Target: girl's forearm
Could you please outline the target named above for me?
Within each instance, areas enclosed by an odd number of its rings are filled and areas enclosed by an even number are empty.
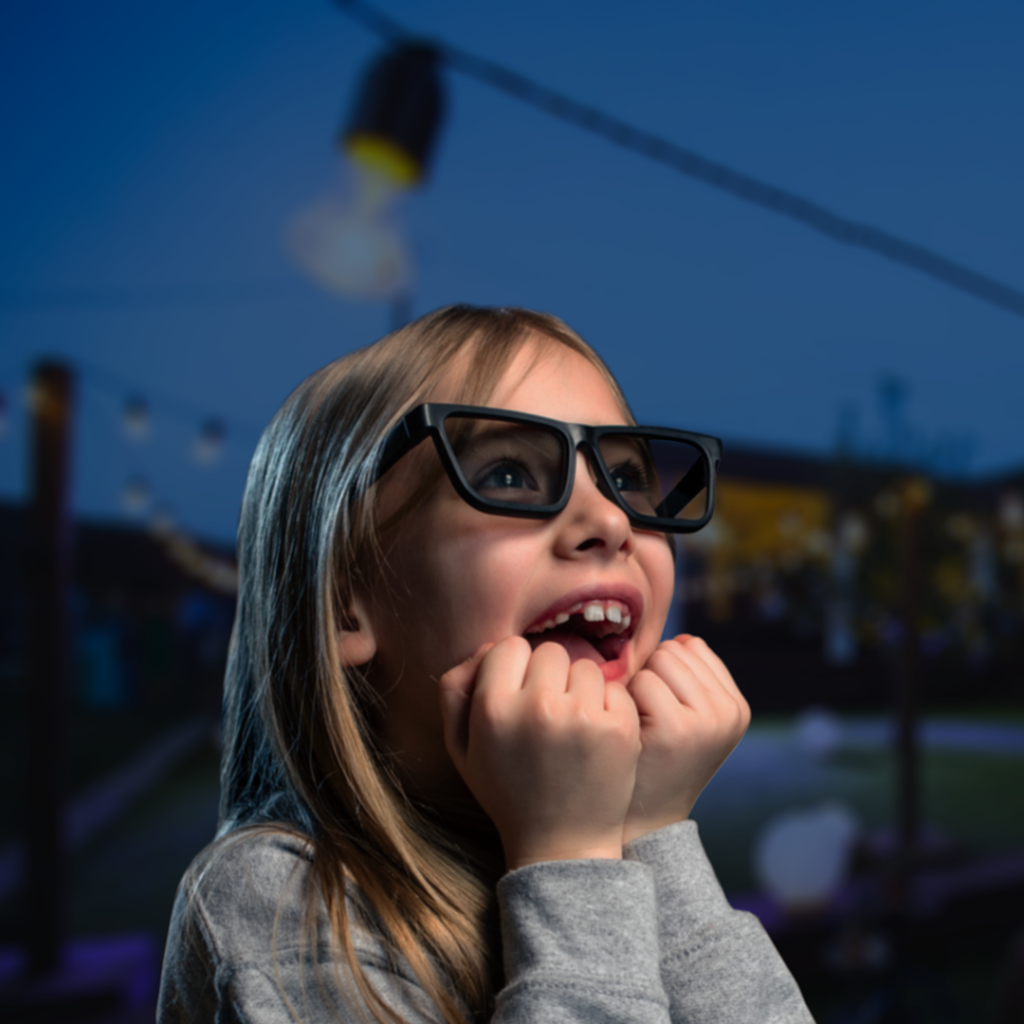
[[[702,847],[695,822],[687,821],[644,836],[623,849],[625,859],[643,863],[653,870],[656,889],[661,978],[669,1000],[672,1024],[705,1024],[727,1019],[732,1024],[814,1024],[797,984],[756,916],[731,909]]]

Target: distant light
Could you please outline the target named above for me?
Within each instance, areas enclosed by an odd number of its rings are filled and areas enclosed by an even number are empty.
[[[197,462],[204,465],[211,465],[218,460],[222,452],[226,434],[226,427],[222,419],[212,418],[204,422],[201,428],[194,447],[194,456]]]
[[[139,396],[132,396],[126,400],[122,414],[122,425],[127,437],[136,442],[141,442],[148,437],[150,426],[150,415],[148,406],[144,399]]]
[[[804,527],[804,523],[803,518],[798,510],[790,509],[785,511],[779,516],[777,525],[779,533],[784,537],[791,540],[797,538],[803,533]]]
[[[151,487],[143,477],[132,477],[126,483],[122,493],[122,504],[129,513],[138,514],[144,510],[151,500]]]
[[[855,510],[848,510],[841,518],[838,531],[840,543],[845,550],[856,556],[864,552],[870,541],[870,534],[867,523],[863,515]]]
[[[877,495],[874,502],[875,510],[879,516],[886,519],[890,519],[896,517],[899,513],[901,504],[899,495],[892,491],[888,490]]]
[[[832,545],[832,541],[831,537],[827,531],[820,529],[811,530],[805,542],[805,547],[808,553],[813,556],[819,558],[823,558],[831,555]]]
[[[965,543],[973,539],[977,531],[977,525],[974,519],[970,514],[963,512],[958,512],[950,515],[945,522],[945,532],[952,539]]]

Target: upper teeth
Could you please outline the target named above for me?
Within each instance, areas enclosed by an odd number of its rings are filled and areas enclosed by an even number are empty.
[[[620,626],[623,631],[631,625],[631,616],[626,606],[615,600],[580,602],[563,612],[530,628],[527,633],[539,633],[565,623],[573,614],[582,613],[584,619],[589,622],[602,622],[607,621]]]

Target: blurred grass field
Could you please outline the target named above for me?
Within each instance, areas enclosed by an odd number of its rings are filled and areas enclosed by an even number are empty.
[[[757,774],[731,772],[729,761],[700,797],[692,816],[698,823],[706,850],[727,892],[746,892],[757,888],[751,857],[757,833],[772,819],[783,812],[838,800],[854,811],[865,831],[876,833],[893,828],[897,813],[895,800],[897,771],[894,755],[884,747],[849,744],[821,762],[806,758],[806,770]],[[926,827],[968,854],[988,854],[1024,848],[1024,756],[924,748],[920,756],[921,817]],[[784,749],[793,727],[788,720],[755,721],[744,742],[776,743]]]
[[[756,719],[740,747],[701,796],[693,812],[707,850],[726,892],[748,892],[757,888],[752,862],[752,849],[759,830],[778,813],[839,800],[853,810],[866,830],[885,830],[895,819],[895,762],[884,747],[846,745],[824,761],[803,757],[791,749],[792,721],[785,718]],[[123,817],[82,849],[72,862],[69,924],[72,934],[86,935],[144,928],[161,934],[166,928],[176,884],[193,856],[213,837],[217,813],[219,756],[212,743],[205,743],[178,764],[153,790],[129,808]],[[989,853],[1024,848],[1024,756],[926,749],[921,756],[922,814],[926,824],[966,852]],[[112,763],[113,729],[103,730],[95,765],[82,774],[90,781]],[[17,922],[12,899],[0,906],[0,928],[11,938]],[[132,750],[157,730],[147,721],[134,730]],[[1013,718],[1001,713],[996,720],[1004,724]],[[986,714],[969,720],[992,720]]]
[[[219,793],[219,752],[210,738],[181,760],[157,785],[73,858],[70,872],[69,933],[77,938],[147,930],[162,944],[179,879],[194,855],[214,837]],[[694,811],[708,853],[727,893],[745,893],[757,889],[751,854],[760,828],[780,813],[838,800],[853,810],[866,830],[877,832],[890,827],[895,818],[895,761],[885,745],[847,742],[824,760],[804,754],[793,743],[793,719],[779,717],[756,719],[741,746],[702,795]],[[921,754],[922,816],[927,825],[966,853],[984,854],[1024,849],[1024,755],[927,748]],[[986,1021],[997,987],[1007,936],[975,936],[930,966],[952,1004],[970,1009],[949,1019]],[[158,722],[122,720],[95,731],[96,745],[79,736],[75,749],[81,759],[83,786],[117,764],[116,750],[137,751],[159,733]],[[869,985],[824,979],[813,979],[805,994],[818,1022],[844,1019],[842,1008],[871,990]],[[16,943],[23,906],[17,896],[0,903],[0,939]],[[951,720],[1024,725],[1024,711],[986,708]],[[7,787],[4,798],[13,807],[18,791]]]

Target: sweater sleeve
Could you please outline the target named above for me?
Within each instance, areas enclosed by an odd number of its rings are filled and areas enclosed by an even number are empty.
[[[797,984],[755,915],[731,909],[702,847],[695,822],[685,821],[639,838],[625,848],[624,857],[647,865],[653,870],[656,889],[661,976],[668,995],[672,1024],[814,1024]]]
[[[547,1024],[627,1024],[669,1024],[668,1004],[659,970],[658,932],[652,871],[642,864],[608,860],[543,862],[511,872],[499,882],[498,894],[501,917],[506,984],[498,996],[493,1024],[540,1022]]]
[[[321,940],[311,949],[304,929],[309,877],[308,849],[290,837],[262,837],[243,841],[190,870],[178,893],[165,957],[157,1019],[159,1024],[290,1024],[296,1020],[312,1024],[361,1024],[370,1018],[346,965],[340,964],[324,927],[318,928]],[[574,861],[538,864],[509,873],[498,884],[507,983],[497,997],[493,1024],[670,1024],[667,998],[660,979],[654,875],[647,865],[617,861]],[[372,986],[403,1021],[413,1024],[437,1024],[442,1017],[403,958],[389,954],[378,939],[356,928],[352,936],[358,960]]]

